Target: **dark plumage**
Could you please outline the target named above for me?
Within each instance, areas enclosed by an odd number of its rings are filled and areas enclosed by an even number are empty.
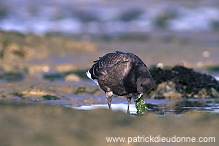
[[[144,93],[148,92],[153,88],[154,84],[153,80],[147,68],[147,67],[139,57],[131,53],[127,53],[119,52],[118,51],[114,53],[109,53],[104,56],[99,58],[99,60],[95,61],[94,62],[94,66],[93,64],[92,68],[87,71],[87,76],[96,82],[100,87],[103,91],[105,91],[107,97],[109,109],[111,109],[111,104],[112,96],[113,94],[122,96],[126,96],[128,101],[128,107],[127,111],[129,112],[129,107],[133,94],[137,93],[138,95],[137,101],[138,100],[139,100],[143,94]]]

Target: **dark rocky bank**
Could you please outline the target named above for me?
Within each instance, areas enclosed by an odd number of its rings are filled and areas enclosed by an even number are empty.
[[[160,68],[158,67],[152,67],[150,70],[152,76],[156,84],[155,88],[154,88],[148,96],[153,96],[151,97],[159,99],[170,98],[180,98],[178,97],[187,98],[214,98],[219,97],[219,82],[212,76],[210,74],[198,72],[191,68],[189,68],[179,65],[175,65],[177,66]]]

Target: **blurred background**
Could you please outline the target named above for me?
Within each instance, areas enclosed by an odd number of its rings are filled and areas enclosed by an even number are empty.
[[[99,50],[96,56],[90,57],[92,58],[89,62],[93,59],[108,52],[117,50],[136,53],[149,65],[161,63],[167,65],[182,64],[194,67],[201,67],[207,65],[217,64],[219,56],[218,45],[219,47],[219,1],[215,0],[192,0],[188,1],[178,0],[169,0],[165,1],[159,0],[137,0],[135,1],[129,0],[124,1],[122,0],[46,0],[0,0],[0,30],[5,31],[13,31],[25,34],[48,35],[70,36],[76,39],[88,42],[92,41],[96,45]],[[83,62],[85,65],[87,62]]]
[[[169,0],[165,1],[159,0],[154,1],[152,0],[138,0],[134,1],[130,0],[125,1],[121,0],[58,0],[1,0],[0,5],[0,29],[7,31],[16,31],[24,33],[45,34],[54,33],[74,35],[88,34],[95,35],[99,35],[116,36],[124,34],[143,34],[158,31],[187,32],[193,33],[196,32],[214,32],[219,30],[219,2],[216,0],[192,0],[188,1],[178,0]]]

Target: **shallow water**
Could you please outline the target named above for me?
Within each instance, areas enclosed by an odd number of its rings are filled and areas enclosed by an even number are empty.
[[[179,114],[183,114],[189,112],[195,112],[214,113],[219,113],[219,100],[217,99],[196,99],[176,100],[161,100],[145,99],[148,108],[148,112],[155,113],[156,113],[160,115],[166,115],[172,113],[179,115]],[[108,105],[106,103],[104,104],[94,104],[77,106],[73,105],[68,105],[65,107],[70,107],[74,109],[81,110],[87,110],[104,109],[108,109]],[[120,111],[127,112],[127,103],[123,102],[121,103],[117,102],[121,100],[113,100],[112,109],[114,111]],[[135,105],[136,104],[131,104],[130,107],[130,114],[134,114],[135,115],[137,111]]]
[[[84,80],[79,82],[73,83],[67,83],[61,80],[56,81],[51,83],[45,86],[53,86],[58,89],[61,88],[67,88],[62,91],[66,92],[68,90],[74,91],[74,94],[71,93],[64,96],[62,96],[60,100],[52,100],[38,99],[34,98],[31,100],[26,101],[26,103],[39,103],[51,105],[58,105],[71,108],[78,110],[87,111],[98,109],[108,109],[107,101],[104,92],[100,90],[96,84],[90,80]],[[180,99],[176,100],[162,99],[154,99],[144,98],[145,101],[148,108],[148,113],[154,113],[159,115],[163,115],[174,114],[179,115],[191,112],[195,113],[199,112],[206,113],[219,113],[219,99],[215,98],[210,98],[212,99],[206,98],[207,99],[202,98],[196,99]],[[125,114],[127,111],[127,99],[122,96],[114,96],[112,100],[112,111],[123,111]],[[92,94],[85,92],[80,93],[76,94],[74,90],[71,89],[75,87],[77,91],[78,89],[83,88],[87,91],[92,91],[98,89],[98,93]],[[130,114],[136,115],[137,111],[133,99],[130,108]],[[55,85],[59,87],[55,87]]]
[[[130,138],[145,137],[152,137],[156,138],[165,137],[189,137],[196,138],[203,137],[209,139],[205,142],[184,142],[159,142],[160,146],[174,145],[181,146],[189,145],[198,146],[204,146],[208,145],[215,146],[219,146],[217,141],[219,133],[218,127],[219,121],[219,115],[217,114],[191,113],[178,116],[173,115],[165,116],[158,116],[154,114],[147,114],[144,116],[140,116],[136,117],[127,115],[122,112],[109,112],[108,110],[78,111],[73,109],[60,107],[61,106],[54,106],[30,104],[1,104],[0,109],[1,110],[0,119],[1,124],[0,129],[0,137],[1,145],[8,146],[30,146],[49,145],[56,146],[65,145],[63,146],[74,145],[93,146],[97,145],[112,146],[110,145],[119,146],[127,145],[129,142],[114,142],[114,143],[106,141],[106,137],[112,136]],[[145,142],[140,141],[129,143],[131,145],[143,146],[147,145],[158,146],[157,142]],[[210,138],[214,138],[214,140],[210,140]]]

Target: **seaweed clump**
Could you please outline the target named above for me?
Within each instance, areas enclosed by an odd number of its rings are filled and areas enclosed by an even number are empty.
[[[150,69],[151,74],[156,84],[155,88],[152,91],[152,92],[148,95],[158,99],[171,98],[212,98],[219,97],[219,82],[212,76],[208,74],[198,72],[193,69],[189,68],[180,65],[176,65],[178,66],[161,68],[157,67],[154,67]]]

